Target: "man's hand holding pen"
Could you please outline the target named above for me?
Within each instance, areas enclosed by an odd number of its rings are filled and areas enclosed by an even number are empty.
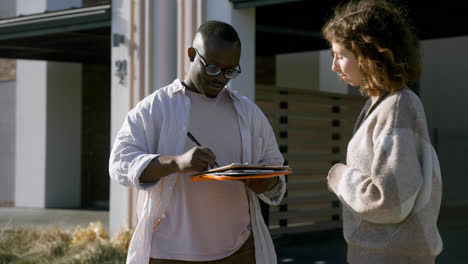
[[[172,156],[161,156],[154,158],[148,166],[144,170],[139,178],[140,183],[150,183],[158,180],[173,173],[180,172],[201,172],[207,170],[211,167],[215,166],[216,162],[216,157],[212,151],[209,148],[197,146],[180,155]]]
[[[208,170],[210,167],[214,167],[216,163],[216,156],[209,148],[205,147],[196,146],[183,154],[175,157],[175,162],[178,168],[179,172],[200,172]]]

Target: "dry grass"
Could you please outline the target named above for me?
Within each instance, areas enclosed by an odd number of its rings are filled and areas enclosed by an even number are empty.
[[[57,228],[53,228],[46,230],[28,229],[16,227],[5,227],[0,230],[0,264],[12,263],[13,264],[40,264],[44,263],[62,264],[69,263],[74,264],[89,263],[93,264],[104,263],[125,263],[128,247],[133,230],[124,230],[120,232],[112,239],[105,233],[100,222],[92,222],[85,228],[78,226],[72,231],[64,231]]]

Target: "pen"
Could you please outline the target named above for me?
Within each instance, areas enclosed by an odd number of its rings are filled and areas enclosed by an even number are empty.
[[[188,131],[187,134],[188,137],[197,145],[201,147],[202,146],[192,134]],[[215,160],[215,164],[218,168],[219,166]]]

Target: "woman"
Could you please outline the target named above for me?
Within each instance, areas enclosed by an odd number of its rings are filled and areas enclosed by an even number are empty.
[[[325,37],[330,44],[333,61],[332,70],[337,73],[341,80],[353,86],[360,86],[360,90],[363,95],[369,97],[355,125],[354,134],[347,148],[347,164],[336,164],[330,170],[328,176],[328,188],[339,197],[343,206],[344,235],[348,245],[348,262],[352,264],[423,263],[434,263],[436,256],[442,251],[442,242],[436,225],[441,199],[441,176],[437,156],[430,143],[424,110],[420,100],[407,86],[418,79],[421,71],[421,63],[415,35],[405,19],[403,10],[389,2],[373,0],[354,1],[336,9],[333,16],[325,25],[322,30]]]

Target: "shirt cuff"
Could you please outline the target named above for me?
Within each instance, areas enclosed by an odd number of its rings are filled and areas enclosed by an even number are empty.
[[[265,192],[267,194],[271,194],[269,195],[274,196],[280,193],[281,193],[281,181],[278,176],[278,180],[275,186],[271,189]]]
[[[261,194],[259,194],[259,197],[263,199],[266,202],[272,205],[276,205],[280,203],[286,191],[286,186],[284,178],[286,176],[283,175],[279,176],[279,180],[276,186],[270,190],[265,192]]]
[[[343,164],[341,163],[337,163],[330,169],[327,177],[328,187],[330,191],[336,194],[338,194],[339,190],[338,189],[339,182],[341,179],[347,167]]]
[[[131,171],[131,176],[133,183],[134,186],[138,189],[146,190],[152,187],[159,182],[158,181],[158,180],[153,182],[145,183],[140,182],[139,178],[148,165],[150,164],[152,160],[160,156],[159,154],[145,154],[147,155],[142,155],[133,165],[130,171]]]
[[[141,189],[146,191],[146,190],[150,189],[158,183],[160,179],[156,180],[155,182],[147,183],[141,183],[139,184],[139,188],[137,189]]]

